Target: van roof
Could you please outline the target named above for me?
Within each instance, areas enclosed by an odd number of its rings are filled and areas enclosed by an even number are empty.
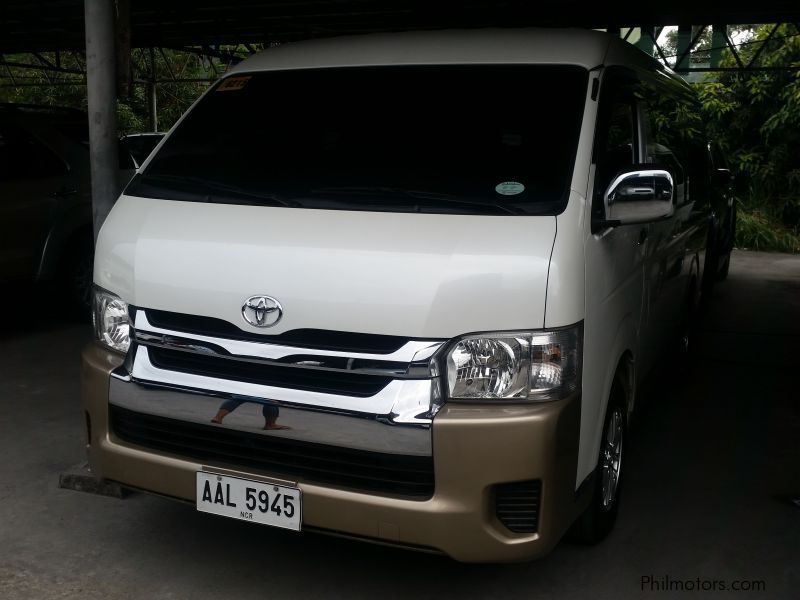
[[[600,65],[623,64],[648,69],[667,71],[660,63],[628,43],[606,33],[582,29],[519,28],[515,29],[488,29],[417,31],[373,34],[319,39],[284,44],[261,52],[245,60],[232,69],[229,74],[260,71],[386,65],[533,63],[578,65],[590,69]]]

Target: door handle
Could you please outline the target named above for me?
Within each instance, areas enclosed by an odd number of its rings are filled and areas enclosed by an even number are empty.
[[[638,241],[638,245],[643,245],[646,241],[648,236],[648,232],[647,228],[641,228]]]
[[[65,198],[77,194],[78,191],[77,188],[70,188],[63,186],[51,194],[51,197],[56,198]]]

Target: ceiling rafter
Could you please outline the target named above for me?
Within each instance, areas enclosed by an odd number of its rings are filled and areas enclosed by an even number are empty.
[[[516,26],[566,26],[602,28],[636,25],[662,26],[678,23],[763,23],[800,21],[800,3],[795,0],[727,0],[723,3],[672,0],[668,3],[646,3],[639,0],[619,0],[615,2],[587,4],[579,0],[561,0],[557,2],[531,2],[527,0],[463,0],[459,2],[412,0],[209,0],[124,0],[130,7],[130,29],[132,45],[142,47],[216,46],[224,44],[259,44],[364,32],[455,27]],[[0,10],[0,52],[8,53],[78,50],[84,47],[83,0],[3,0]]]

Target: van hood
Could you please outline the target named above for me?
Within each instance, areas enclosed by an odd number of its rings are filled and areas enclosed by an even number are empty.
[[[469,332],[543,327],[548,266],[556,232],[555,216],[501,216],[342,211],[212,204],[121,196],[105,223],[97,243],[94,282],[135,306],[224,319],[245,331],[273,335],[296,329],[307,328],[425,338],[448,338]],[[284,317],[272,328],[255,328],[242,318],[242,307],[247,297],[266,294],[280,301]]]

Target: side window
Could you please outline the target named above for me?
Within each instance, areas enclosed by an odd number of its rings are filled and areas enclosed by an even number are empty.
[[[601,95],[594,151],[594,162],[596,166],[596,172],[594,189],[593,210],[597,216],[602,216],[602,196],[616,174],[638,163],[638,153],[636,107],[635,99],[631,87],[610,73],[603,84]]]
[[[682,99],[666,90],[644,83],[640,86],[637,94],[640,98],[643,117],[643,130],[645,154],[644,162],[660,165],[671,173],[675,186],[675,203],[682,204],[690,200],[692,190],[703,196],[708,171],[705,160],[699,160],[697,140],[702,138],[702,121],[697,108],[687,100]]]
[[[17,126],[2,122],[0,126],[0,181],[23,179],[36,179],[61,176],[67,172],[66,165],[50,150],[28,132]]]
[[[711,201],[712,187],[711,179],[712,177],[712,168],[711,157],[708,149],[708,145],[703,143],[701,139],[695,139],[689,145],[689,149],[688,178],[690,183],[689,196],[689,200],[699,205],[707,204]]]
[[[644,148],[644,163],[652,163],[662,167],[669,171],[673,178],[675,189],[675,200],[678,205],[685,201],[686,183],[686,175],[684,166],[687,162],[678,142],[675,127],[671,117],[672,112],[670,100],[662,99],[657,104],[651,103],[644,104],[642,108],[643,116],[643,129],[645,141]]]
[[[616,172],[635,164],[635,122],[632,104],[628,101],[621,99],[612,104],[610,118],[605,141],[605,146],[603,150],[601,163],[608,172]]]

